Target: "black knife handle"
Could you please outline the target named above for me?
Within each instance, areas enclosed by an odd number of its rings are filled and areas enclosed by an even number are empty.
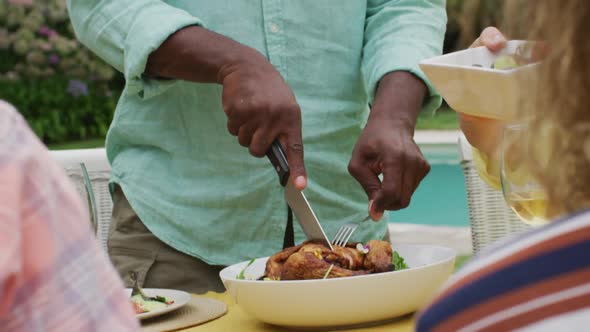
[[[278,175],[280,183],[283,187],[287,184],[290,174],[288,162],[281,144],[278,140],[274,140],[272,144],[266,155],[270,161]]]

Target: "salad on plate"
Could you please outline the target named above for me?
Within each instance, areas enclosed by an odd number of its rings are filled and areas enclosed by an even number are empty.
[[[141,314],[155,311],[163,309],[175,303],[174,301],[163,296],[157,296],[146,299],[139,294],[135,294],[131,296],[131,301],[136,314]]]
[[[131,302],[135,311],[137,315],[161,310],[166,308],[171,305],[174,304],[174,300],[160,295],[150,296],[146,295],[139,285],[138,280],[138,274],[134,271],[129,271],[129,277],[133,284],[133,288],[131,292]]]

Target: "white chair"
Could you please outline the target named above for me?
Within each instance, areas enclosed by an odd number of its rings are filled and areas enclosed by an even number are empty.
[[[86,204],[89,208],[86,187],[79,166],[80,163],[84,163],[89,176],[93,193],[95,198],[97,219],[96,221],[96,235],[101,245],[106,252],[109,227],[111,221],[112,209],[113,205],[108,186],[111,169],[106,156],[106,152],[104,148],[90,149],[50,151],[51,156],[64,168]]]
[[[528,230],[532,228],[520,220],[507,205],[504,199],[501,191],[495,190],[485,183],[479,176],[473,160],[472,149],[465,137],[462,134],[458,142],[461,161],[461,166],[464,173],[471,230],[473,250],[476,253],[491,244],[510,235]]]

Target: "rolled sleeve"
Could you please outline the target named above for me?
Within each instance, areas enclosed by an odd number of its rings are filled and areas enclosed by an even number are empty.
[[[149,55],[155,50],[171,35],[181,29],[192,25],[203,26],[203,21],[181,9],[169,5],[162,1],[154,0],[141,0],[83,1],[68,0],[68,7],[71,19],[78,39],[100,57],[125,75],[127,87],[127,93],[146,99],[159,94],[175,84],[175,80],[162,80],[148,77],[144,74]]]
[[[442,99],[438,92],[420,69],[418,64],[421,60],[441,54],[446,26],[447,19],[444,0],[417,1],[413,0],[370,0],[368,3],[365,30],[362,67],[367,91],[371,104],[373,102],[377,85],[383,76],[394,71],[407,71],[421,79],[428,86],[429,93],[423,104],[423,112],[433,112],[441,105]]]

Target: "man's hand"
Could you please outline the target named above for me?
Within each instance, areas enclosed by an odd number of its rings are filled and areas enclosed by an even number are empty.
[[[242,146],[247,147],[252,155],[258,157],[264,157],[275,138],[279,138],[283,143],[289,164],[291,175],[295,185],[299,189],[303,189],[306,185],[301,126],[301,112],[293,94],[281,76],[271,64],[260,54],[256,52],[243,61],[224,67],[221,72],[221,80],[223,87],[222,101],[224,110],[228,118],[227,128],[231,134],[238,137],[238,141]]]
[[[387,75],[380,81],[375,100],[368,122],[357,142],[353,152],[349,167],[350,174],[357,179],[368,195],[369,201],[369,214],[374,221],[381,220],[384,210],[398,210],[408,206],[412,195],[423,178],[428,174],[430,167],[413,139],[415,123],[427,90],[423,82],[408,72],[394,72]],[[379,178],[379,174],[383,174],[383,182]]]
[[[170,36],[159,48],[150,55],[146,69],[146,74],[157,77],[181,79],[196,82],[223,84],[222,102],[224,111],[228,119],[227,126],[230,133],[238,138],[239,143],[244,147],[248,147],[251,155],[263,158],[275,139],[280,139],[284,146],[290,168],[291,178],[296,187],[301,190],[305,188],[307,183],[303,152],[300,109],[291,90],[276,69],[257,51],[223,36],[199,27],[187,27]]]
[[[488,156],[492,157],[496,154],[501,138],[501,134],[504,123],[498,120],[478,117],[465,114],[459,112],[459,120],[461,129],[465,135],[470,144]],[[488,27],[482,31],[480,37],[476,39],[470,48],[483,46],[487,47],[490,51],[495,52],[499,51],[505,47],[506,43],[506,39],[499,30],[493,27]]]

